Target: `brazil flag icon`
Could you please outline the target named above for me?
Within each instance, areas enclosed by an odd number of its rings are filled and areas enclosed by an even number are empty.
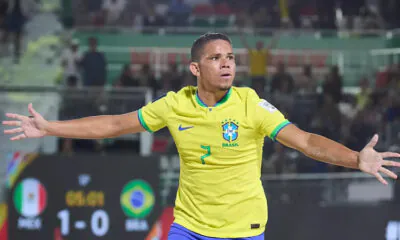
[[[139,218],[143,219],[152,211],[155,201],[154,193],[150,185],[146,182],[142,180],[132,180],[125,185],[122,190],[120,198],[121,207],[126,216],[130,218]]]

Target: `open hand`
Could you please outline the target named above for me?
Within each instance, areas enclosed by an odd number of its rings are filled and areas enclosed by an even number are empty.
[[[358,159],[358,165],[360,170],[364,172],[374,176],[382,183],[386,185],[388,184],[386,180],[382,177],[381,173],[382,173],[390,177],[390,178],[397,179],[397,175],[383,166],[387,166],[400,167],[400,163],[399,162],[384,160],[386,158],[392,158],[394,157],[399,158],[400,154],[392,152],[384,152],[380,153],[374,150],[374,148],[378,141],[378,136],[379,135],[375,134],[368,144],[360,151]]]
[[[14,126],[15,128],[4,130],[4,134],[19,134],[9,139],[13,141],[20,140],[27,138],[37,138],[44,137],[46,134],[45,128],[48,122],[37,112],[33,108],[31,102],[28,106],[28,109],[31,116],[26,116],[13,113],[6,113],[7,117],[15,120],[10,121],[3,121],[2,124],[8,126]]]

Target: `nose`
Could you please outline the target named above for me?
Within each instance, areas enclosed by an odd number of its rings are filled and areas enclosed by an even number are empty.
[[[221,59],[221,68],[230,68],[231,67],[229,62],[228,59]]]

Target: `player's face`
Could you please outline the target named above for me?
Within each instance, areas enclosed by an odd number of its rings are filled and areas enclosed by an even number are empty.
[[[211,90],[224,91],[229,89],[232,85],[235,75],[236,65],[232,47],[230,43],[226,41],[222,40],[215,40],[208,43],[204,46],[201,58],[198,64],[198,75],[195,74],[199,79],[204,86],[205,87]]]

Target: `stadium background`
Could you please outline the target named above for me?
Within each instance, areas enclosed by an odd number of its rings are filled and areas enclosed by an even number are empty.
[[[276,44],[265,67],[266,87],[258,90],[271,102],[283,111],[291,121],[302,128],[331,138],[359,151],[375,131],[381,135],[378,150],[388,149],[397,152],[399,148],[399,67],[400,41],[398,33],[400,5],[395,1],[386,0],[354,1],[272,0],[259,1],[221,0],[169,0],[84,1],[66,0],[20,0],[30,10],[24,12],[27,18],[21,40],[21,54],[15,54],[13,37],[1,42],[0,65],[0,121],[10,111],[25,113],[29,101],[49,119],[67,119],[98,114],[117,114],[135,110],[163,93],[196,82],[187,70],[190,47],[194,39],[206,32],[223,32],[231,36],[237,57],[238,73],[235,85],[250,86],[249,57],[245,42],[253,49],[260,40],[267,44],[276,38]],[[179,161],[175,147],[167,128],[154,134],[145,133],[98,141],[75,141],[52,138],[25,141],[11,144],[4,135],[0,136],[0,170],[1,178],[0,203],[0,239],[164,239],[172,218],[172,208],[178,183]],[[388,187],[381,186],[375,179],[360,173],[316,162],[266,139],[263,160],[262,179],[269,203],[269,220],[265,239],[400,239],[399,193],[398,184],[392,181]],[[10,13],[6,10],[15,2],[2,0],[0,4],[0,21],[2,40],[10,31]],[[97,39],[99,55],[88,57],[89,39]],[[70,69],[71,59],[87,56],[76,68]],[[304,66],[311,66],[312,74],[304,74]],[[71,54],[71,45],[77,46],[79,54]],[[283,64],[286,71],[278,73],[277,68]],[[35,197],[41,201],[28,201]]]

